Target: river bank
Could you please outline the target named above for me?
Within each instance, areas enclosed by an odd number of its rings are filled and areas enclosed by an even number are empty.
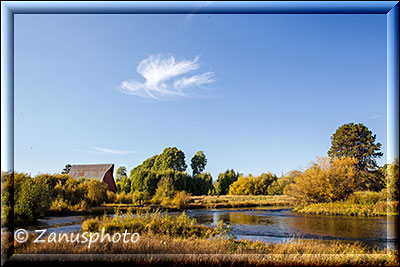
[[[49,216],[61,216],[84,215],[100,215],[105,213],[112,214],[117,210],[124,212],[137,212],[135,211],[144,212],[153,212],[158,210],[163,211],[174,212],[197,209],[216,209],[237,208],[260,207],[294,207],[293,201],[294,199],[286,195],[266,196],[261,195],[257,196],[239,196],[223,195],[221,196],[191,196],[185,204],[179,207],[175,205],[171,204],[166,205],[146,203],[142,205],[121,203],[104,203],[101,205],[84,209],[74,209],[76,208],[57,210],[49,210],[47,214]]]

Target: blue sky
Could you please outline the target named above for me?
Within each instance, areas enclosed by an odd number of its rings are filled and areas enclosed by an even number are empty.
[[[196,151],[203,150],[208,158],[207,170],[215,177],[230,167],[242,173],[258,174],[269,171],[278,175],[294,169],[305,169],[319,156],[325,156],[330,146],[330,137],[341,124],[352,122],[365,124],[377,137],[385,154],[377,163],[386,163],[386,15],[19,15],[15,17],[15,170],[35,174],[60,172],[65,164],[112,163],[126,166],[129,171],[150,156],[161,153],[165,147],[175,146],[184,151],[188,165]]]

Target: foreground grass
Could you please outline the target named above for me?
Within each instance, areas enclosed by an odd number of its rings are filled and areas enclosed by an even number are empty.
[[[16,254],[119,254],[113,256],[105,257],[101,255],[78,259],[85,260],[95,260],[128,261],[136,263],[151,263],[156,264],[168,260],[173,262],[177,265],[183,264],[202,265],[215,265],[219,266],[228,265],[235,266],[239,264],[253,266],[276,265],[319,265],[323,266],[342,265],[387,266],[398,266],[398,254],[388,249],[380,250],[371,250],[359,243],[351,244],[345,244],[334,241],[296,240],[283,244],[270,244],[261,242],[196,238],[182,238],[159,234],[152,234],[148,233],[141,236],[137,243],[116,243],[106,242],[93,244],[90,249],[84,244],[72,244],[67,242],[55,243],[34,243],[30,240],[24,244],[15,243]],[[59,260],[63,258],[58,255],[53,259],[48,256],[43,259]],[[68,259],[73,260],[74,256]]]
[[[298,265],[345,265],[398,266],[398,253],[389,249],[372,249],[360,243],[344,243],[336,241],[308,240],[294,240],[281,244],[272,244],[256,241],[236,240],[235,236],[231,235],[228,227],[220,222],[219,226],[212,228],[197,224],[195,220],[189,218],[183,213],[179,216],[172,217],[165,213],[158,212],[154,213],[120,214],[118,210],[113,218],[105,216],[85,221],[82,226],[83,231],[98,232],[104,228],[106,233],[121,233],[127,230],[131,233],[136,232],[140,233],[140,239],[135,243],[122,241],[114,243],[107,239],[93,243],[90,247],[85,243],[71,243],[64,239],[56,241],[33,242],[36,237],[31,235],[28,241],[22,244],[15,242],[15,260],[42,260],[65,261],[78,259],[82,261],[96,261],[103,260],[125,262],[131,262],[137,265],[158,264],[167,261],[175,265],[189,264],[196,266],[223,266],[228,265],[233,266]]]

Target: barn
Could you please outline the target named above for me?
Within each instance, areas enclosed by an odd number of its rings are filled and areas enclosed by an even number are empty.
[[[93,178],[103,182],[107,184],[110,191],[115,192],[117,191],[116,186],[113,175],[114,165],[115,164],[87,164],[83,165],[72,165],[70,169],[68,174],[72,177],[77,178],[83,177],[88,178]]]

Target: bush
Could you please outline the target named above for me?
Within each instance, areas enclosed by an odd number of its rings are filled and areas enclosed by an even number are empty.
[[[14,199],[15,197],[14,214],[15,224],[20,225],[26,224],[33,223],[35,219],[41,216],[44,216],[46,211],[49,210],[51,201],[51,192],[49,186],[44,179],[39,179],[27,177],[23,177],[22,181],[18,181],[18,187],[15,188]]]
[[[399,195],[400,197],[399,190],[399,160],[397,157],[394,162],[391,164],[384,165],[386,170],[385,173],[388,181],[386,187],[388,194],[389,199],[395,201],[399,201]]]
[[[117,199],[116,193],[113,192],[108,190],[107,193],[106,199],[107,203],[116,203],[116,197]]]
[[[115,202],[113,203],[127,204],[131,204],[132,202],[132,194],[130,193],[126,194],[125,192],[123,192],[115,194]]]
[[[285,193],[284,190],[286,186],[292,183],[293,183],[295,177],[296,177],[302,174],[302,172],[296,170],[288,173],[277,180],[275,181],[269,186],[267,191],[269,195],[282,195]]]
[[[230,185],[229,190],[229,195],[268,195],[268,188],[271,184],[277,180],[277,177],[271,173],[265,174],[264,173],[257,177],[254,177],[250,175],[247,177],[241,177],[235,182]]]
[[[132,202],[133,204],[137,204],[142,205],[146,203],[150,200],[150,194],[147,192],[139,192],[137,191],[132,193]]]
[[[326,157],[319,159],[317,163],[314,164],[301,175],[295,178],[293,183],[287,186],[286,188],[289,195],[294,197],[299,202],[305,204],[323,202],[329,202],[346,199],[357,187],[357,173],[355,166],[357,160],[349,157],[337,158],[330,159]]]
[[[11,192],[13,184],[13,178],[12,173],[8,172],[1,172],[1,226],[3,227],[9,223],[10,221],[11,210],[12,202]]]
[[[153,213],[137,213],[134,215],[130,213],[120,215],[118,211],[113,218],[104,216],[101,218],[97,217],[97,218],[87,220],[82,223],[82,231],[101,232],[103,226],[106,233],[121,232],[127,231],[132,233],[136,232],[142,235],[143,233],[161,234],[169,236],[186,238],[195,237],[207,237],[217,236],[221,234],[226,234],[226,230],[230,229],[221,223],[220,223],[219,227],[215,228],[208,227],[201,225],[197,225],[195,219],[190,219],[184,212],[178,216],[172,216],[167,213],[161,213],[157,211]]]
[[[228,170],[223,173],[220,173],[217,180],[214,184],[214,191],[216,195],[223,195],[227,194],[229,190],[229,186],[233,183],[237,181],[239,176],[239,173],[237,173],[232,169],[230,170]]]
[[[355,192],[350,195],[349,194],[348,201],[349,203],[360,204],[375,204],[380,201],[385,201],[387,197],[384,191],[382,192],[362,191],[358,192]]]
[[[53,201],[50,206],[50,210],[52,211],[61,212],[67,212],[70,210],[71,204],[70,202],[66,200],[61,197],[59,197]]]
[[[178,191],[172,201],[172,204],[176,206],[176,207],[180,209],[185,208],[190,201],[190,194],[184,191]]]
[[[94,206],[103,203],[107,198],[107,194],[108,188],[107,184],[106,184],[94,179],[88,179],[88,180],[84,182],[84,184],[87,194],[85,198],[85,199],[89,205]]]
[[[168,177],[162,177],[159,183],[155,194],[152,199],[152,202],[157,204],[168,205],[171,200],[175,194],[175,190],[172,182],[170,178]]]

